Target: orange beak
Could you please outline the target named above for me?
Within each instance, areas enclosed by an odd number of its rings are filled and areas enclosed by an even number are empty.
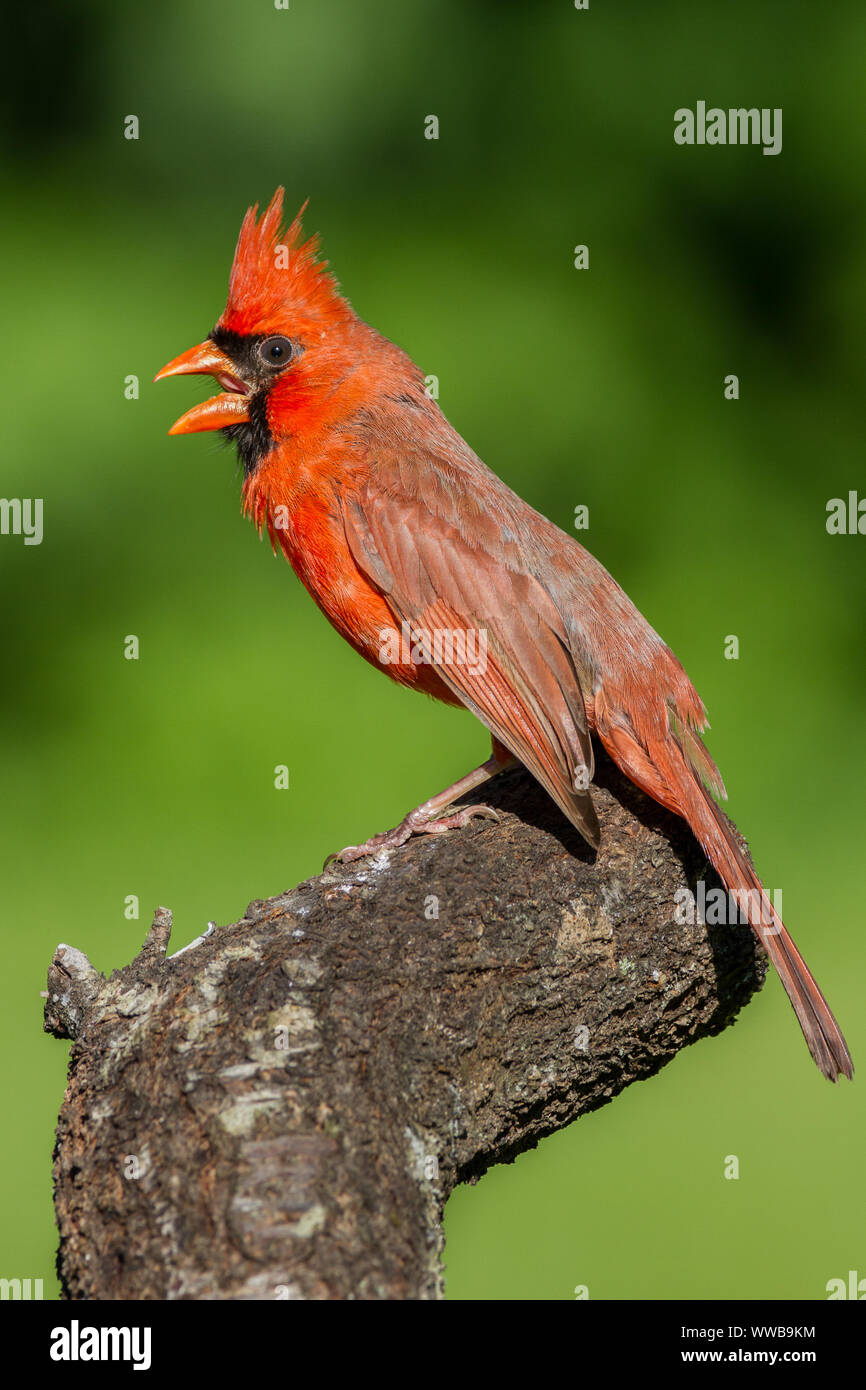
[[[218,429],[234,424],[249,421],[249,387],[236,375],[234,363],[208,339],[169,362],[153,379],[157,382],[167,377],[185,374],[211,374],[226,390],[189,410],[176,421],[168,433],[173,435]]]

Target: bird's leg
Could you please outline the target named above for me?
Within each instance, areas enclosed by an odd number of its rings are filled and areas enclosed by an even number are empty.
[[[398,847],[403,844],[414,834],[436,834],[462,827],[474,816],[484,816],[498,821],[498,814],[494,808],[484,805],[470,805],[445,816],[439,814],[460,797],[492,778],[516,761],[506,749],[494,739],[492,756],[484,763],[450,786],[411,811],[396,828],[373,836],[361,845],[348,847],[329,856],[324,867],[336,862],[348,863],[380,850]]]

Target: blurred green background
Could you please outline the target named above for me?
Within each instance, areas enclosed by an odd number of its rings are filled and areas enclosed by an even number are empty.
[[[783,888],[786,917],[846,1031],[862,1079],[833,1088],[816,1073],[776,977],[725,1035],[686,1050],[663,1073],[452,1198],[447,1215],[447,1286],[450,1299],[567,1299],[584,1283],[593,1298],[824,1298],[827,1279],[866,1269],[862,1183],[864,1150],[863,711],[866,537],[826,534],[826,500],[865,486],[863,424],[866,287],[862,4],[746,3],[503,4],[476,0],[291,0],[290,8],[201,0],[139,6],[51,1],[18,14],[3,89],[3,496],[44,498],[44,543],[0,536],[3,606],[3,1210],[0,1276],[41,1277],[55,1296],[50,1164],[67,1051],[40,1032],[45,971],[58,940],[78,945],[105,972],[132,959],[159,902],[175,911],[174,947],[318,870],[326,852],[383,828],[485,756],[485,734],[471,718],[392,687],[337,638],[285,565],[240,517],[236,459],[209,436],[167,439],[170,422],[209,391],[204,381],[149,385],[158,367],[205,335],[220,312],[242,212],[285,183],[289,210],[311,198],[307,217],[356,309],[439,378],[442,408],[487,463],[567,530],[580,502],[591,509],[587,542],[683,660],[714,720],[709,742],[768,888]],[[697,103],[784,108],[784,151],[675,146],[673,111]],[[291,790],[274,790],[274,764],[289,764]],[[590,245],[590,270],[573,269],[575,244]],[[724,400],[723,377],[739,375],[740,401]],[[740,1181],[723,1180],[727,1154],[740,1157]],[[726,635],[740,637],[740,660],[723,659]],[[140,117],[139,141],[123,139],[126,115]],[[127,634],[139,636],[140,660],[123,659]],[[439,141],[423,138],[426,115],[439,116]],[[140,399],[124,399],[127,374],[141,378]],[[129,894],[140,898],[140,921],[123,916]]]

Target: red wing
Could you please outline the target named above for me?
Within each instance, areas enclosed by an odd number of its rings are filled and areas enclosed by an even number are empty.
[[[599,844],[599,826],[588,788],[593,772],[593,754],[579,678],[572,659],[564,626],[550,597],[535,576],[514,566],[512,538],[491,513],[475,508],[469,536],[420,497],[388,489],[380,471],[375,489],[370,486],[342,502],[347,539],[356,563],[386,598],[398,622],[407,622],[414,634],[427,634],[428,654],[439,675],[458,697],[533,774],[593,847]]]

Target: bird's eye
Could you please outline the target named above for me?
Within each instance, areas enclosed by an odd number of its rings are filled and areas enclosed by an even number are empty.
[[[281,336],[270,336],[258,345],[258,355],[265,366],[272,368],[281,368],[285,366],[291,361],[294,350],[294,344],[288,338]]]

